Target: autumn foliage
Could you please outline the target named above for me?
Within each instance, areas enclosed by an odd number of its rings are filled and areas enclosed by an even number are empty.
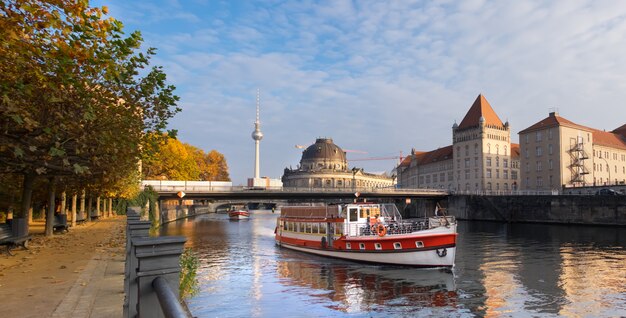
[[[223,155],[216,150],[212,150],[206,153],[201,149],[185,143],[183,143],[176,139],[169,137],[157,144],[157,148],[151,157],[144,160],[142,165],[143,179],[162,180],[190,180],[213,181],[230,181],[227,164]]]

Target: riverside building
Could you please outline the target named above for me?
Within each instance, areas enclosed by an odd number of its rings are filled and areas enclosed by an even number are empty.
[[[626,183],[626,124],[610,132],[587,127],[575,123],[560,116],[555,112],[551,112],[548,117],[519,132],[521,151],[522,189],[531,190],[559,190],[563,187],[622,184]]]
[[[511,143],[510,136],[510,126],[508,122],[503,123],[484,96],[480,93],[459,125],[455,122],[452,128],[452,145],[426,152],[418,152],[413,149],[410,155],[402,161],[396,169],[398,188],[438,188],[459,191],[477,192],[482,191],[509,191],[518,189],[519,167],[519,145]]]
[[[307,148],[303,151],[300,163],[296,169],[285,168],[282,178],[283,187],[304,187],[327,188],[345,188],[349,189],[366,188],[377,188],[390,187],[394,185],[394,179],[386,175],[373,174],[364,172],[362,168],[355,168],[349,169],[346,157],[346,153],[329,138],[318,138],[315,143]]]

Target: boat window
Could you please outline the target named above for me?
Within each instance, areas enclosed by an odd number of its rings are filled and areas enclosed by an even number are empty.
[[[296,223],[297,227],[297,232],[303,232],[303,225],[300,221],[299,223]]]
[[[295,225],[295,223],[293,222],[289,222],[289,229],[290,231],[294,231]]]
[[[343,226],[336,226],[335,229],[335,234],[338,235],[342,235],[343,233]]]
[[[312,233],[317,234],[319,231],[319,223],[312,223]]]
[[[356,222],[358,219],[358,209],[356,208],[350,208],[349,211],[349,221],[352,222]]]
[[[422,241],[417,241],[416,242],[415,241],[416,247],[420,248],[424,247],[424,245]]]
[[[351,243],[346,243],[346,249],[351,249]]]
[[[394,242],[394,249],[402,249],[401,243],[399,242]]]
[[[379,243],[375,243],[375,249],[377,250],[381,250],[382,248],[381,244]]]
[[[326,232],[326,225],[327,224],[323,223],[321,225],[320,223],[319,232],[321,234],[326,234],[327,230]]]
[[[283,228],[284,230],[288,230],[288,222],[283,222]]]
[[[365,244],[363,243],[359,243],[359,247],[361,250],[365,250]]]
[[[306,223],[306,233],[311,233],[312,227],[311,228],[311,223]]]

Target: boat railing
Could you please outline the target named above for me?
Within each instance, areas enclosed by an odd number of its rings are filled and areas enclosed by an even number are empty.
[[[408,234],[441,226],[446,226],[455,223],[455,218],[451,216],[445,217],[434,217],[419,219],[402,220],[402,222],[392,221],[381,223],[385,229],[385,235],[399,235]],[[376,229],[376,224],[372,225],[367,223],[347,223],[344,229],[344,233],[348,236],[357,237],[380,236],[381,232]]]

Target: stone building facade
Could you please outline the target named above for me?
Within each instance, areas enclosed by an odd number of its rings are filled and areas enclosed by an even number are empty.
[[[396,170],[399,188],[439,188],[457,191],[508,191],[518,189],[519,167],[519,145],[511,143],[510,136],[510,126],[508,122],[503,123],[482,94],[477,97],[460,124],[454,124],[452,128],[452,145],[426,152],[420,152],[413,150],[409,156],[403,160]]]
[[[610,132],[603,131],[577,124],[560,116],[555,112],[551,112],[548,117],[519,132],[521,149],[522,189],[531,190],[560,190],[563,186],[570,187],[595,185],[626,184],[626,124]]]
[[[394,183],[394,179],[388,176],[363,172],[365,171],[361,168],[349,168],[345,153],[341,148],[334,144],[332,139],[328,138],[318,138],[315,143],[304,150],[301,159],[299,166],[295,169],[285,168],[284,173],[282,177],[283,187],[322,188],[344,188],[348,189],[393,187]]]

